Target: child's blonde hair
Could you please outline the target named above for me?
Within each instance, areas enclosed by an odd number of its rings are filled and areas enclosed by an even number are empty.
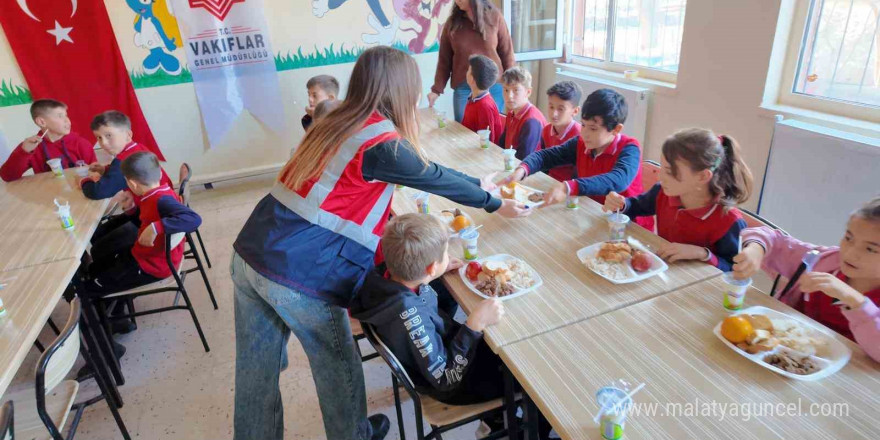
[[[662,152],[663,156],[670,165],[673,176],[678,178],[679,172],[676,162],[679,158],[684,160],[694,172],[710,170],[714,173],[709,185],[710,194],[714,197],[720,197],[720,202],[723,206],[728,207],[745,202],[750,196],[753,184],[753,175],[742,159],[738,143],[731,137],[724,135],[716,135],[710,130],[698,128],[692,128],[679,131],[670,137],[663,143]]]
[[[431,264],[443,260],[448,245],[449,235],[445,225],[441,223],[439,219],[431,215],[410,213],[395,217],[387,224],[381,241],[381,245],[388,271],[394,276],[405,281],[415,281],[424,278],[426,274],[426,268]]]
[[[880,195],[876,196],[854,212],[853,212],[852,216],[857,217],[874,222],[880,222]]]
[[[532,87],[532,77],[529,71],[519,66],[515,66],[506,70],[502,75],[502,83],[509,86],[519,84],[528,89]]]

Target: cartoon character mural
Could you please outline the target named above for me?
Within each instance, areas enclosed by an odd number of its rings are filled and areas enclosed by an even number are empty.
[[[180,61],[171,53],[181,45],[182,40],[176,19],[171,10],[171,6],[168,0],[125,0],[127,4],[135,13],[134,27],[135,31],[134,42],[135,46],[147,49],[149,53],[143,61],[143,66],[146,73],[151,74],[161,69],[170,75],[180,75],[182,68]]]
[[[376,33],[362,33],[362,41],[367,44],[391,45],[394,41],[398,30],[404,33],[415,33],[410,38],[407,44],[408,49],[413,53],[422,53],[436,42],[444,22],[449,13],[447,6],[451,6],[452,0],[393,0],[394,13],[393,21],[389,21],[381,5],[379,0],[366,0],[371,12],[366,19]],[[320,18],[330,11],[338,8],[350,0],[312,0],[313,15]],[[412,24],[407,27],[400,27],[401,19]]]

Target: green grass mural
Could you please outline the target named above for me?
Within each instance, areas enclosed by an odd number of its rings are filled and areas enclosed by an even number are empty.
[[[304,54],[301,47],[294,53],[289,52],[285,54],[278,53],[274,56],[277,71],[283,71],[337,64],[354,63],[366,47],[356,47],[346,48],[344,44],[336,48],[332,44],[328,47],[323,49],[315,48],[314,52]],[[147,74],[141,71],[130,71],[130,78],[135,89],[157,87],[192,82],[192,76],[188,69],[184,68],[179,75],[170,75],[161,70],[151,74]],[[14,84],[10,81],[0,80],[0,107],[18,105],[30,103],[32,99],[29,91],[26,87]],[[405,52],[410,53],[407,46],[396,41],[392,46]],[[431,46],[423,53],[430,53],[439,51],[439,42]]]

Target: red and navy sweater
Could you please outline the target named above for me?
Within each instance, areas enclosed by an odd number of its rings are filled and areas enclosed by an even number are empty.
[[[502,142],[501,147],[505,149],[516,149],[515,157],[521,160],[523,160],[531,154],[539,149],[540,145],[542,131],[546,121],[542,113],[531,103],[527,103],[520,111],[516,112],[511,110],[506,117],[504,131],[501,137]]]
[[[557,132],[555,127],[551,124],[547,124],[542,131],[540,149],[543,150],[558,146],[579,135],[582,125],[573,119],[562,133]],[[567,181],[577,177],[576,170],[574,164],[565,164],[549,169],[547,172],[550,176],[559,181]]]
[[[741,213],[737,208],[727,208],[715,202],[702,208],[688,209],[684,208],[679,197],[666,196],[658,182],[647,192],[639,196],[626,199],[626,206],[624,213],[631,217],[656,215],[658,235],[670,242],[694,245],[706,248],[710,251],[709,262],[723,271],[731,271],[733,263],[732,259],[738,252],[740,232],[747,227]]]
[[[504,118],[500,113],[494,100],[488,91],[486,91],[478,97],[469,97],[464,112],[463,118],[461,124],[467,128],[475,132],[486,129],[490,129],[490,139],[492,143],[499,144],[504,126],[505,122]]]
[[[76,162],[82,160],[87,164],[91,164],[97,161],[93,145],[75,132],[72,132],[52,143],[48,138],[44,138],[36,148],[30,154],[24,150],[21,143],[14,149],[6,161],[0,168],[0,176],[4,181],[9,182],[19,179],[29,169],[33,169],[34,173],[48,172],[50,169],[46,161],[55,158],[61,158],[62,168],[71,168],[76,166]]]
[[[135,242],[131,252],[140,267],[144,272],[161,279],[167,278],[172,275],[166,259],[165,246],[165,236],[177,233],[195,231],[201,223],[201,217],[189,208],[179,202],[177,194],[167,185],[162,185],[148,191],[140,197],[140,204],[138,210],[138,215],[140,222],[138,238],[146,228],[154,228],[157,234],[152,247],[143,246],[139,242]],[[184,241],[171,251],[172,263],[177,267],[183,257]]]
[[[85,196],[90,199],[97,200],[113,197],[118,191],[128,190],[128,186],[122,173],[121,166],[122,161],[131,155],[137,152],[147,152],[151,151],[141,144],[134,142],[130,142],[122,151],[116,155],[109,165],[105,166],[105,171],[101,178],[97,181],[87,178],[81,180],[80,185]],[[163,168],[160,184],[174,188],[173,183]],[[136,204],[140,197],[134,197]]]

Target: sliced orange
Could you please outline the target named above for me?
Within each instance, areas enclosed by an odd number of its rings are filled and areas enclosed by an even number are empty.
[[[738,344],[747,341],[749,337],[754,331],[752,324],[745,318],[741,316],[731,316],[724,319],[721,326],[721,333],[724,338],[734,344]]]

